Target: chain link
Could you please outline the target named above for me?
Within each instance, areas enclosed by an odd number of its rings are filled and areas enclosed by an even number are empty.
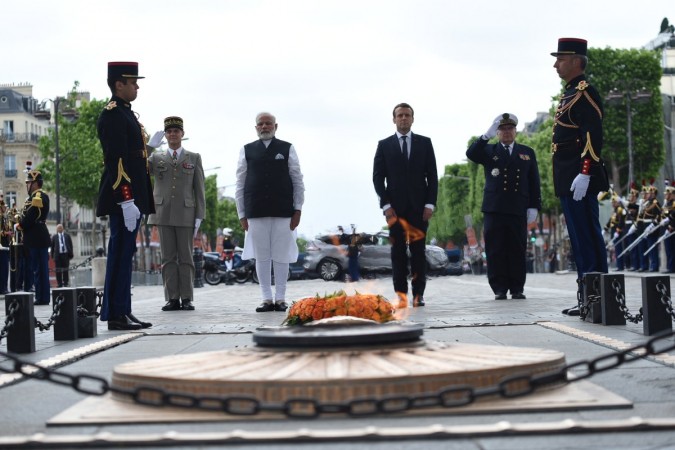
[[[625,301],[625,297],[623,293],[621,283],[616,279],[612,279],[612,287],[615,292],[615,299],[618,304],[623,314],[625,319],[635,324],[640,323],[643,319],[642,307],[639,311],[634,317],[630,312],[626,305]]]
[[[49,330],[55,322],[57,317],[59,316],[61,311],[61,307],[65,301],[64,295],[59,294],[54,301],[54,308],[50,317],[47,324],[43,324],[36,318],[34,318],[35,322],[35,328],[37,328],[41,331]]]
[[[324,414],[340,413],[355,417],[368,416],[378,414],[390,414],[433,407],[452,408],[468,405],[482,398],[496,396],[511,398],[526,396],[542,388],[556,384],[567,384],[582,380],[642,358],[675,350],[674,331],[652,337],[645,343],[617,352],[613,352],[594,359],[572,363],[552,372],[530,375],[514,375],[503,380],[497,385],[477,389],[467,385],[450,386],[438,391],[407,396],[399,395],[355,398],[344,402],[322,403],[315,398],[295,397],[280,403],[266,403],[252,396],[239,395],[220,397],[200,396],[189,393],[167,391],[160,388],[144,386],[128,389],[112,386],[104,378],[92,375],[74,375],[50,369],[20,359],[16,356],[0,352],[1,356],[14,362],[11,370],[0,365],[0,371],[8,373],[17,372],[27,377],[67,386],[83,394],[100,396],[111,393],[127,397],[142,405],[157,407],[168,406],[209,411],[217,411],[238,416],[255,415],[261,413],[280,413],[290,418],[314,418]],[[573,378],[568,377],[569,372],[573,372]]]
[[[9,331],[15,323],[15,316],[17,316],[20,309],[20,304],[17,299],[12,299],[8,307],[7,311],[8,311],[5,319],[5,323],[3,327],[0,331],[0,344],[4,338],[8,336]]]
[[[671,317],[675,322],[675,313],[673,309],[672,301],[668,294],[668,289],[662,281],[658,281],[655,287],[658,293],[661,294],[660,300],[666,309],[667,312]]]

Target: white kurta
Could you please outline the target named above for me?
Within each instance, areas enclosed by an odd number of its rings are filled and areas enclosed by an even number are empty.
[[[298,253],[297,240],[297,232],[290,229],[290,218],[265,217],[248,219],[249,229],[245,237],[244,250],[242,254],[242,259],[249,259],[254,258],[260,261],[272,260],[283,263],[289,263],[297,261]],[[291,145],[288,159],[289,174],[293,185],[293,205],[295,210],[301,210],[304,202],[304,185],[298,157],[295,148]],[[243,146],[240,151],[236,173],[236,185],[235,200],[239,218],[246,217],[244,205],[244,189],[247,171],[247,163]],[[264,140],[266,148],[272,140]]]

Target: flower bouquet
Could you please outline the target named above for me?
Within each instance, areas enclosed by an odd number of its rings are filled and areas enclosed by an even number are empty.
[[[394,320],[394,306],[383,296],[371,294],[360,294],[348,295],[341,290],[329,295],[304,298],[293,303],[284,322],[285,325],[301,325],[311,322],[338,316],[347,316],[370,320],[375,322],[382,323]]]

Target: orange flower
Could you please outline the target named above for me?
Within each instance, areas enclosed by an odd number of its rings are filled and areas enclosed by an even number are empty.
[[[339,291],[323,296],[308,297],[297,301],[292,304],[287,317],[284,323],[288,325],[297,325],[338,315],[344,315],[373,320],[381,323],[393,320],[394,309],[392,304],[382,296],[371,294],[356,294],[348,297],[344,291]]]

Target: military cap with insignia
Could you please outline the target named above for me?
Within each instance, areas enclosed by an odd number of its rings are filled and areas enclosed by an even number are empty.
[[[506,125],[510,125],[517,126],[518,122],[518,120],[516,116],[512,114],[507,113],[503,113],[495,119],[495,121],[499,120],[499,124],[498,128]]]
[[[181,117],[175,116],[170,116],[164,119],[164,129],[165,131],[171,128],[177,128],[183,131],[183,120]]]
[[[552,56],[577,55],[583,56],[587,56],[587,41],[583,39],[577,38],[560,38],[558,41],[558,51],[550,53]]]
[[[141,79],[146,78],[138,75],[138,62],[108,62],[108,79],[130,78],[137,79]]]

